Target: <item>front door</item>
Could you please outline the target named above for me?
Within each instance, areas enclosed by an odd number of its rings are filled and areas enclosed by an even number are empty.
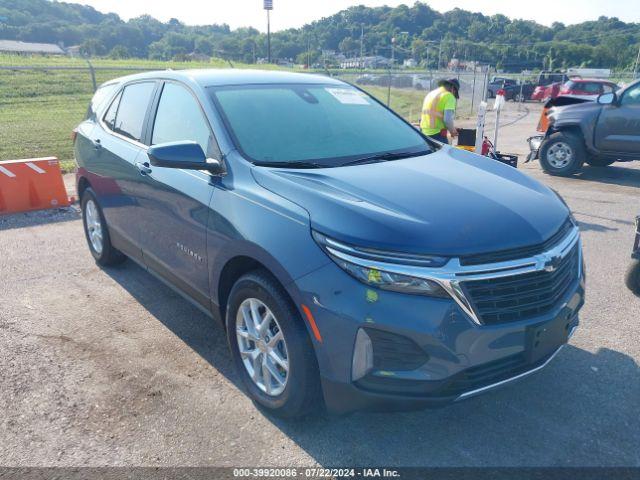
[[[595,129],[596,146],[603,151],[621,153],[626,155],[636,153],[640,160],[640,83],[624,91],[617,104],[604,106]]]
[[[148,268],[159,274],[207,308],[210,307],[208,265],[206,246],[207,225],[209,214],[209,205],[214,189],[211,176],[205,172],[150,166],[148,158],[138,160],[146,162],[147,171],[137,193],[141,209],[139,220],[141,227],[140,243],[142,247],[144,262]],[[213,137],[209,125],[197,99],[184,85],[167,81],[162,87],[152,128],[149,134],[150,144],[190,140],[198,142],[206,153],[210,154],[213,147]]]

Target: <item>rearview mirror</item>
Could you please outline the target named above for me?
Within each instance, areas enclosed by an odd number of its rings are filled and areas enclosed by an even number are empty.
[[[616,94],[613,92],[608,92],[610,93],[606,93],[599,95],[597,99],[597,103],[604,105],[611,104],[615,103],[616,99]]]
[[[223,173],[224,169],[221,161],[216,159],[207,158],[202,148],[197,142],[191,141],[180,141],[158,144],[150,147],[147,152],[151,165],[159,167],[198,170],[207,170],[214,174],[218,174]]]

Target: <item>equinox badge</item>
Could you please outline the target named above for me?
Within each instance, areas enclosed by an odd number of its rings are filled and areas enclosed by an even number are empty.
[[[199,262],[203,262],[204,260],[202,256],[198,255],[198,254],[181,243],[176,241],[176,245],[179,251],[191,257],[195,260]]]

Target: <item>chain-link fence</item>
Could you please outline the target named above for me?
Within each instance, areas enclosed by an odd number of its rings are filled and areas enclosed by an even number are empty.
[[[478,105],[485,97],[490,76],[487,72],[465,72],[455,73],[443,71],[415,72],[410,73],[404,72],[364,73],[352,73],[344,71],[330,72],[336,77],[358,86],[389,106],[406,119],[413,123],[419,122],[423,100],[426,94],[437,86],[439,80],[447,78],[457,78],[460,84],[460,97],[457,110],[457,116],[464,117],[473,115]]]
[[[0,159],[24,158],[53,155],[61,159],[64,168],[71,168],[73,155],[70,135],[73,128],[82,120],[96,85],[117,77],[138,72],[161,69],[162,66],[131,66],[108,66],[92,67],[51,65],[29,66],[0,66]],[[358,72],[346,70],[321,72],[359,86],[389,106],[412,123],[418,123],[425,94],[437,86],[438,79],[456,77],[461,85],[457,117],[472,117],[483,99],[493,96],[497,85],[506,78],[515,81],[515,87],[509,89],[511,100],[527,100],[538,79],[533,75],[505,75],[479,71],[454,73],[445,71],[401,72],[388,71]],[[611,79],[622,84],[633,80],[632,74],[616,74]]]

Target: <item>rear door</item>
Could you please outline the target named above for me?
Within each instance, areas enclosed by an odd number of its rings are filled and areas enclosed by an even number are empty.
[[[156,81],[145,81],[127,84],[115,97],[92,133],[92,141],[95,152],[90,170],[92,174],[90,180],[97,195],[108,225],[111,239],[115,247],[132,257],[141,259],[141,252],[138,240],[140,229],[138,218],[141,211],[134,195],[142,178],[136,164],[138,157],[146,153],[146,147],[142,142],[143,128],[156,87]]]
[[[141,241],[144,262],[149,268],[162,276],[204,306],[209,308],[209,281],[207,263],[206,240],[209,205],[214,189],[211,175],[205,172],[151,166],[146,158],[138,161],[144,161],[149,169],[135,194],[142,210],[138,220],[141,227]],[[196,97],[190,89],[181,83],[167,81],[162,86],[151,115],[148,143],[152,145],[175,141],[197,141],[208,156],[221,158],[208,122]]]
[[[603,151],[628,155],[637,154],[636,159],[640,159],[640,82],[624,91],[616,105],[604,105],[596,127],[595,138],[597,147]]]

